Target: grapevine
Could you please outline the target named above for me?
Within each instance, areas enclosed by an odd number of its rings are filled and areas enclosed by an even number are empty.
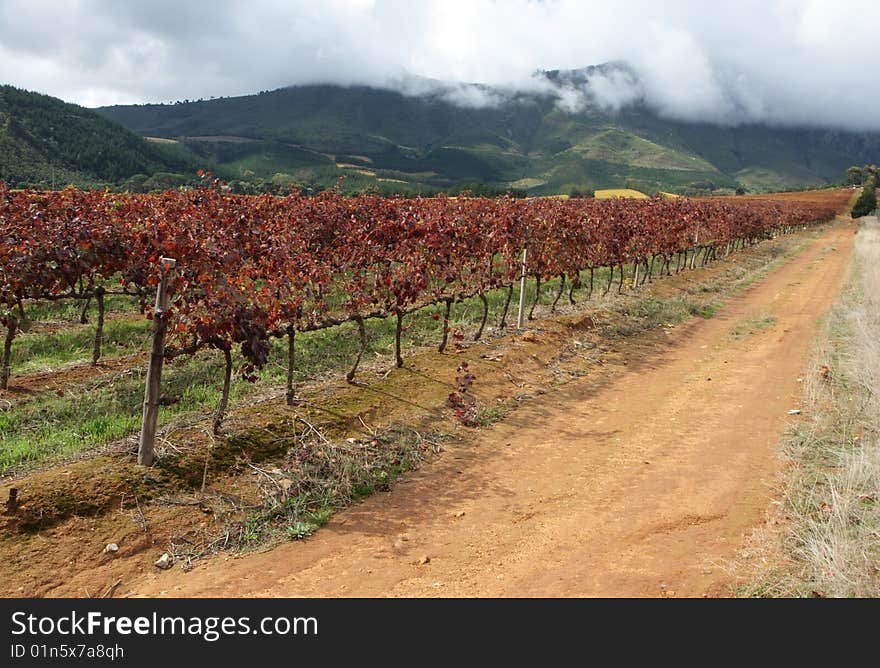
[[[440,351],[446,347],[452,305],[479,296],[483,310],[479,329],[471,338],[480,339],[488,318],[487,291],[505,289],[507,298],[499,324],[504,327],[514,284],[520,279],[522,250],[527,249],[527,273],[538,285],[529,314],[531,319],[544,282],[559,276],[553,309],[568,285],[570,301],[589,270],[588,295],[592,296],[596,268],[611,268],[606,294],[616,281],[621,292],[628,278],[633,289],[654,278],[697,266],[769,237],[835,217],[833,205],[787,201],[662,198],[644,200],[538,199],[443,197],[406,199],[364,195],[349,198],[333,192],[307,197],[294,193],[287,197],[233,195],[206,175],[205,187],[153,195],[84,191],[71,188],[59,192],[13,191],[0,182],[0,323],[6,330],[0,374],[0,390],[8,383],[12,345],[26,320],[29,301],[69,299],[97,303],[99,315],[92,362],[99,360],[105,294],[128,294],[143,304],[158,282],[158,259],[171,256],[179,261],[168,313],[167,359],[209,348],[219,350],[225,359],[223,398],[214,423],[218,430],[227,406],[234,347],[242,353],[241,377],[252,381],[267,361],[273,338],[288,337],[288,403],[295,402],[295,334],[355,322],[360,342],[358,357],[347,376],[352,383],[367,342],[367,321],[378,318],[396,317],[396,364],[404,365],[400,337],[405,316],[428,306],[442,305]]]

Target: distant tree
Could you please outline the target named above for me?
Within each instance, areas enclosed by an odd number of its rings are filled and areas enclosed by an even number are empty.
[[[846,172],[846,185],[862,185],[864,178],[863,171],[861,167],[853,166],[848,168]]]
[[[162,191],[174,189],[188,184],[191,180],[190,177],[177,173],[157,172],[143,182],[142,186],[145,191]]]
[[[636,190],[642,192],[651,192],[651,187],[642,182],[634,179],[626,179],[624,185],[626,189]]]
[[[571,189],[568,193],[570,198],[574,199],[578,199],[591,198],[595,197],[595,192],[593,189],[576,187]]]
[[[490,184],[479,182],[467,182],[448,189],[447,194],[477,197],[498,197],[506,194],[517,195],[515,190],[507,189]]]
[[[144,174],[135,174],[121,183],[121,190],[136,193],[145,193],[150,189],[144,185],[150,178]]]
[[[846,185],[864,185],[868,179],[874,177],[875,181],[880,182],[880,168],[876,165],[865,165],[863,166],[852,166],[846,170]]]
[[[876,177],[872,176],[867,180],[859,197],[854,204],[851,214],[853,218],[858,218],[869,214],[874,211],[877,207],[876,191],[877,183]]]
[[[680,195],[688,197],[693,197],[710,196],[717,187],[715,183],[710,181],[696,181],[684,185],[677,188],[676,191]]]
[[[746,188],[742,186],[736,187],[735,194],[739,196],[744,195],[747,193]]]

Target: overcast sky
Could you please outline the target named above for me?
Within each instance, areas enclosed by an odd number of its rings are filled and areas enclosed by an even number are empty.
[[[300,83],[326,82],[391,86],[407,73],[446,80],[480,82],[519,88],[535,87],[531,75],[536,69],[575,68],[612,60],[628,60],[639,72],[646,101],[666,116],[722,122],[761,121],[880,130],[880,79],[877,74],[878,25],[876,3],[864,1],[746,0],[735,2],[588,0],[215,0],[0,0],[0,81],[90,106],[123,103],[157,102],[243,94]],[[593,90],[614,107],[632,98],[627,82],[611,80]]]

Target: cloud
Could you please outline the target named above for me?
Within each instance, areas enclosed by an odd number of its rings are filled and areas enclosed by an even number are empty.
[[[588,95],[602,109],[610,111],[616,111],[640,101],[646,97],[646,92],[641,79],[635,71],[614,70],[608,73],[600,73],[590,79],[586,87]]]
[[[626,62],[612,62],[566,71],[535,72],[530,83],[521,85],[518,89],[554,98],[559,109],[572,113],[577,113],[586,109],[597,109],[608,112],[617,112],[626,107],[645,101],[646,93],[644,84],[638,72]]]
[[[457,82],[450,82],[405,74],[403,76],[387,78],[374,85],[398,91],[409,97],[427,97],[439,99],[460,107],[471,108],[478,108],[497,107],[510,101],[515,94],[514,90],[491,87],[486,85]]]
[[[722,123],[760,122],[880,130],[880,90],[868,64],[877,37],[872,3],[856,0],[841,4],[816,0],[754,0],[708,4],[691,0],[599,2],[595,0],[333,0],[218,0],[208,3],[185,0],[68,0],[61,11],[55,0],[0,0],[0,80],[88,105],[169,101],[244,94],[288,85],[322,82],[393,87],[413,95],[419,77],[448,82],[476,82],[493,87],[433,83],[423,91],[467,107],[503,104],[519,90],[554,94],[561,109],[574,112],[592,105],[615,111],[642,99],[666,117]],[[540,69],[572,69],[610,61],[630,62],[638,76],[621,71],[595,75],[586,82],[550,86],[532,73]]]

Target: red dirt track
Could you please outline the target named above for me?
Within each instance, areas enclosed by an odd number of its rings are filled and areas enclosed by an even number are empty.
[[[762,524],[771,505],[774,477],[781,465],[775,450],[802,393],[798,379],[809,356],[811,338],[841,285],[853,241],[853,225],[839,222],[808,243],[802,252],[734,298],[711,318],[676,329],[671,348],[631,364],[599,392],[579,380],[532,402],[478,437],[476,445],[454,446],[436,462],[404,478],[391,492],[378,494],[339,514],[312,538],[256,554],[198,562],[190,573],[172,571],[146,574],[126,584],[126,591],[143,596],[690,596],[730,594],[737,580],[730,570],[752,528]],[[730,336],[737,323],[762,318],[773,324],[742,337]]]

